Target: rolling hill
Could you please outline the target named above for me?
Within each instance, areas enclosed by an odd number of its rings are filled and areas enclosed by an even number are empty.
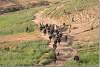
[[[18,11],[19,10],[31,8],[36,6],[40,6],[49,5],[49,2],[47,1],[43,1],[45,0],[41,1],[43,0],[0,0],[0,14],[11,12]]]
[[[0,65],[15,65],[13,66],[19,65],[23,66],[38,65],[50,65],[50,66],[54,65],[58,66],[63,65],[67,66],[68,65],[98,65],[99,61],[98,63],[99,53],[98,55],[99,47],[99,15],[98,0],[0,0],[0,13],[3,15],[0,15]],[[57,44],[56,43],[57,47],[55,51],[54,52],[52,48],[54,43],[55,38],[50,42],[48,42],[49,38],[50,35],[46,34],[45,36],[42,31],[40,33],[39,28],[39,26],[38,26],[41,22],[50,24],[54,24],[60,27],[64,22],[66,25],[66,26],[70,25],[71,27],[69,28],[68,26],[66,30],[62,32],[63,34],[63,38],[66,34],[68,37],[66,42],[61,42],[59,45]],[[78,55],[80,59],[80,63],[77,63],[73,58],[77,55]],[[56,57],[57,57],[56,63],[53,62],[53,61],[55,57],[55,53],[57,53]],[[64,39],[62,38],[61,38],[62,40]],[[58,53],[59,51],[59,55]]]

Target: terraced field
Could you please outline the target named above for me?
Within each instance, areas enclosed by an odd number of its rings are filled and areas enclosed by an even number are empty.
[[[44,65],[52,61],[54,57],[53,58],[53,53],[52,49],[48,48],[47,41],[43,40],[38,40],[36,41],[21,41],[7,42],[0,43],[0,65],[7,65],[14,66],[18,65],[25,66],[27,65],[28,66],[40,64],[38,65]]]
[[[35,25],[32,21],[32,19],[35,19],[34,15],[37,11],[43,9],[41,8],[29,8],[31,9],[20,10],[22,11],[13,12],[6,14],[0,16],[0,35],[4,35],[13,34],[24,32],[26,32],[26,29],[28,26],[29,30],[28,32],[30,32],[34,31],[35,27]]]
[[[54,4],[53,4],[48,8],[44,10],[43,16],[47,16],[53,18],[59,18],[65,15],[70,14],[73,12],[78,11],[80,11],[90,7],[97,4],[99,2],[96,0],[64,0],[60,1],[62,0],[57,0],[57,2],[56,0]]]
[[[16,66],[25,66],[44,65],[50,66],[54,65],[59,66],[66,65],[64,66],[73,65],[98,65],[99,61],[98,63],[99,53],[98,54],[99,49],[99,45],[98,38],[99,33],[98,28],[99,30],[98,23],[99,25],[98,20],[98,12],[99,14],[98,7],[98,1],[96,0],[44,0],[49,2],[50,4],[47,6],[39,6],[37,7],[24,9],[19,11],[11,12],[0,15],[0,64],[1,66],[5,65]],[[64,35],[66,35],[70,36],[68,40],[70,42],[70,37],[72,37],[72,39],[71,43],[66,42],[61,42],[61,44],[60,45],[56,45],[58,46],[56,51],[53,50],[52,47],[54,40],[51,41],[51,43],[49,43],[48,35],[44,35],[43,33],[39,31],[39,27],[38,26],[42,21],[45,25],[47,23],[49,24],[62,25],[63,22],[72,26],[70,29],[71,33],[67,32],[70,30],[63,31]],[[80,63],[79,63],[74,60],[73,61],[74,54],[79,56],[80,59]],[[54,64],[55,52],[57,53],[59,50],[60,54],[60,55],[56,57],[58,58]],[[21,0],[23,1],[29,6],[31,6],[26,3],[32,1],[33,3],[33,0],[27,1],[29,0]],[[39,2],[43,2],[45,1],[43,0],[38,0]],[[64,59],[63,61],[58,59]],[[91,29],[93,26],[93,30]],[[20,0],[17,1],[21,2]]]

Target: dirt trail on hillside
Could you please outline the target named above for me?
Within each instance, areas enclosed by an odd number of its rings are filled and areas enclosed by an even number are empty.
[[[27,33],[22,33],[10,35],[0,36],[0,42],[4,42],[17,41],[30,40],[37,40],[42,39],[40,35],[39,36],[38,32],[34,31],[35,32]]]
[[[57,53],[59,52],[59,56],[58,54],[56,63],[52,62],[46,66],[52,66],[52,65],[56,66],[60,66],[64,65],[64,63],[65,61],[73,59],[74,56],[77,55],[77,51],[73,48],[72,49],[72,45],[67,44],[67,42],[62,42],[59,44],[57,44],[56,54]],[[38,32],[41,36],[43,39],[48,40],[49,40],[49,38],[48,34],[44,35],[43,32],[39,32],[38,30]],[[53,41],[53,38],[49,44],[49,48],[53,48],[54,39]]]
[[[68,44],[67,42],[61,42],[60,46],[58,43],[57,46],[56,53],[60,52],[58,53],[61,54],[57,56],[57,60],[56,64],[53,62],[52,62],[46,66],[52,66],[53,65],[60,66],[64,65],[64,63],[65,61],[73,59],[74,56],[77,55],[77,51],[73,48],[72,49],[72,44]],[[41,13],[37,13],[39,14],[36,14],[36,17],[40,18],[33,21],[35,21],[35,24],[39,25],[42,20],[41,15]],[[48,34],[46,35],[44,35],[41,31],[40,33],[41,37],[42,37],[47,40],[49,40],[49,38]],[[54,24],[55,23],[57,26],[58,24],[57,25],[56,22],[54,20],[52,21],[53,23],[49,22],[51,21],[46,20],[45,22],[49,24]],[[53,47],[54,40],[53,39],[49,45],[50,48],[54,48]],[[45,23],[44,22],[44,24],[45,24]]]
[[[82,42],[97,41],[98,39],[98,34],[99,36],[98,29],[99,31],[98,23],[99,25],[98,21],[98,17],[97,13],[98,15],[97,6],[95,10],[94,9],[94,8],[89,10],[85,10],[81,12],[74,13],[73,15],[75,16],[82,15],[78,17],[74,17],[79,19],[79,21],[77,22],[75,22],[70,25],[72,25],[71,32],[72,33],[69,33],[66,31],[63,33],[68,34],[74,37],[73,40],[76,41]],[[70,46],[65,46],[68,44],[66,43],[60,43],[62,44],[58,45],[56,52],[58,52],[58,50],[61,54],[60,56],[56,56],[61,59],[58,59],[56,64],[52,63],[49,64],[50,66],[55,65],[59,66],[64,64],[65,59],[66,60],[69,60],[73,58],[73,56],[77,55],[77,51],[73,48],[72,48],[71,44]],[[34,19],[35,24],[37,24],[37,25],[41,23],[42,21],[45,25],[46,23],[51,24],[55,24],[59,26],[63,23],[58,21],[58,20],[52,18],[46,17],[44,19],[42,15],[43,11],[41,11],[35,15],[36,17],[35,21]],[[42,37],[48,40],[49,40],[48,37],[48,35],[44,36],[45,35],[41,34]],[[95,29],[91,30],[91,24],[94,23],[94,27],[93,28]],[[52,41],[49,46],[50,47],[52,48],[53,41]],[[86,18],[84,18],[85,16]],[[87,14],[87,17],[86,16]]]

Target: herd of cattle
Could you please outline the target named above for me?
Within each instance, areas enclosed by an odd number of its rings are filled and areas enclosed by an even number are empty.
[[[68,30],[68,28],[72,27],[70,25],[66,25],[64,22],[61,26],[58,26],[54,24],[46,24],[40,23],[39,28],[41,33],[42,31],[44,34],[44,35],[48,34],[49,36],[49,43],[50,43],[52,39],[54,41],[52,45],[55,53],[54,57],[55,56],[54,60],[55,64],[57,60],[57,56],[59,55],[59,51],[56,55],[56,51],[55,51],[57,47],[57,43],[58,44],[60,45],[61,41],[67,42],[68,40],[68,35],[64,35],[63,32],[67,30]],[[79,62],[79,56],[74,56],[74,60],[78,62]]]
[[[59,45],[63,38],[63,41],[67,41],[68,37],[69,36],[65,35],[63,37],[63,33],[62,33],[65,28],[68,29],[64,26],[66,26],[65,23],[64,23],[62,27],[57,26],[57,25],[52,24],[48,25],[50,24],[45,24],[45,26],[42,22],[40,25],[40,31],[44,33],[44,35],[48,34],[49,36],[50,43],[53,38],[54,42],[53,47],[55,50],[57,47],[57,43],[59,43]]]

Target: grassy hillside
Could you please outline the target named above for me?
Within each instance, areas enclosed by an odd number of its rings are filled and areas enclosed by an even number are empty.
[[[17,5],[19,5],[19,3],[24,5],[27,9],[19,10],[21,11],[11,12],[0,15],[0,33],[1,39],[3,38],[2,35],[9,35],[12,37],[11,40],[11,42],[6,41],[7,38],[5,36],[3,43],[1,40],[0,45],[0,65],[10,65],[19,66],[19,65],[23,66],[40,65],[45,65],[51,62],[54,58],[54,54],[53,49],[49,48],[46,40],[41,40],[33,41],[36,38],[33,38],[34,37],[35,32],[32,31],[34,31],[36,28],[36,26],[32,20],[36,18],[35,17],[34,14],[38,13],[39,14],[38,12],[43,10],[44,11],[42,16],[39,17],[37,14],[37,18],[40,18],[36,20],[40,20],[41,18],[42,17],[45,22],[49,22],[46,17],[50,17],[50,19],[51,20],[52,20],[51,18],[54,18],[54,23],[57,25],[59,21],[56,24],[56,19],[59,20],[61,19],[65,22],[66,18],[67,18],[68,22],[70,17],[71,17],[72,20],[73,18],[70,14],[74,15],[75,14],[75,16],[74,20],[76,18],[79,20],[81,20],[80,23],[78,23],[78,21],[75,22],[76,24],[82,24],[82,22],[83,20],[85,22],[83,23],[88,23],[88,21],[92,22],[90,21],[96,22],[98,21],[98,17],[97,14],[98,14],[97,10],[98,0],[45,0],[50,2],[50,5],[45,7],[40,5],[44,3],[44,0],[38,0],[36,0],[40,2],[39,5],[40,3],[39,7],[29,8],[27,8],[29,6],[30,7],[31,7],[29,2],[28,4],[27,2],[33,1],[35,0],[17,0]],[[86,31],[87,33],[82,32],[83,36],[79,33],[81,35],[75,34],[76,35],[77,35],[75,40],[77,40],[69,47],[71,47],[75,48],[78,53],[78,54],[80,58],[80,63],[75,62],[73,59],[68,61],[69,60],[65,61],[65,66],[70,65],[98,65],[99,61],[98,62],[99,55],[98,50],[99,52],[99,44],[98,42],[89,42],[92,41],[87,39],[90,38],[89,39],[94,38],[95,39],[92,39],[96,41],[97,37],[96,39],[95,37],[97,35],[94,33],[93,34],[93,36],[94,37],[88,38],[92,35],[92,34],[88,34],[93,32],[96,32],[97,33],[97,29],[96,31],[92,30],[94,31],[89,30],[92,31],[88,33],[87,31]],[[21,40],[22,37],[24,39],[24,37],[27,39],[28,39],[28,35],[23,36],[25,35],[22,33],[24,32],[28,32],[30,36],[29,32],[33,32],[33,33],[31,35],[34,35],[29,37],[33,37],[32,38],[33,40],[29,41],[20,41],[16,41],[16,42],[12,40],[14,38]],[[73,23],[72,31],[71,32],[74,33],[73,31],[78,32],[76,31],[81,32],[79,31],[84,30],[84,28],[80,29],[79,28],[84,26],[86,29],[85,25],[76,25]],[[23,37],[20,36],[17,38],[14,36],[11,35],[14,34],[18,34],[18,36],[20,32]],[[89,12],[89,9],[88,8],[93,6],[96,5],[96,9],[92,8]],[[45,36],[40,36],[40,35],[39,31],[38,33],[36,30],[36,34],[37,36],[39,32],[39,36],[36,37],[44,38],[43,37]],[[16,0],[8,0],[8,1],[16,4]],[[77,14],[73,13],[76,12],[76,11],[81,13]],[[70,34],[72,36],[73,36],[72,38],[75,38],[75,36]],[[86,7],[88,10],[85,11]],[[50,21],[50,23],[52,23],[53,21]],[[76,41],[80,41],[78,42],[76,44]],[[97,20],[93,20],[95,18]],[[80,11],[85,10],[82,12]],[[69,40],[67,41],[70,41],[70,37]],[[65,16],[68,16],[68,18]],[[73,26],[74,24],[75,26],[75,27]],[[80,39],[84,38],[83,39],[83,40]],[[63,45],[61,47],[62,49]],[[89,14],[86,13],[88,12]],[[64,21],[63,18],[65,19]],[[27,4],[28,6],[26,6]],[[81,15],[79,16],[77,15]],[[90,24],[86,24],[88,25]],[[64,33],[66,33],[65,31]],[[71,39],[73,40],[75,39]],[[46,18],[43,18],[44,17]],[[86,18],[88,19],[85,19]],[[9,37],[8,38],[9,40]],[[52,43],[51,44],[52,46]]]
[[[71,61],[67,61],[65,62],[65,66],[68,65],[98,65],[99,63],[99,43],[97,42],[93,42],[95,43],[91,43],[79,44],[80,43],[74,44],[73,48],[74,47],[78,52],[78,54],[80,58],[80,63],[78,63],[72,60]]]
[[[29,32],[34,31],[34,26],[35,28],[34,22],[32,22],[32,19],[34,19],[34,16],[33,15],[37,12],[39,12],[37,11],[42,9],[42,7],[40,8],[32,8],[19,11],[15,12],[8,13],[0,16],[0,35],[14,34],[16,33],[25,32],[27,27],[29,27]]]
[[[75,11],[79,11],[92,6],[98,4],[98,0],[58,0],[53,2],[56,2],[54,3],[44,11],[43,15],[47,17],[47,16],[53,18],[53,17],[58,18],[63,16],[67,14],[69,14]]]
[[[0,65],[8,65],[13,66],[11,65],[17,66],[15,65],[19,66],[19,65],[23,66],[28,65],[26,66],[38,65],[36,64],[43,65],[48,64],[50,61],[51,63],[51,61],[53,57],[53,51],[52,50],[48,48],[47,41],[41,40],[37,41],[25,41],[11,42],[0,43]]]

